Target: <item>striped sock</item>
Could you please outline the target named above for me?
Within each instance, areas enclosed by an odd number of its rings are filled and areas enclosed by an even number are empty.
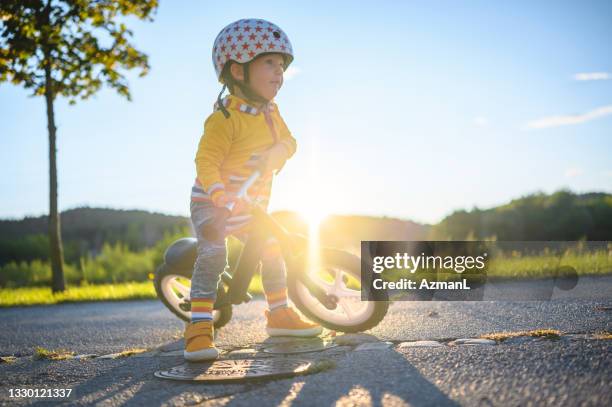
[[[213,298],[191,298],[191,323],[207,321],[209,322],[212,321],[212,315],[214,300]]]
[[[288,303],[287,302],[287,288],[282,288],[282,289],[274,291],[270,293],[265,292],[266,299],[268,303],[268,307],[270,311],[279,308],[283,307],[287,307]]]

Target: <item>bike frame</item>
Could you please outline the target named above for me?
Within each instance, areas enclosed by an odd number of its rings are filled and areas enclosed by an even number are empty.
[[[267,240],[271,237],[275,237],[280,246],[282,255],[285,261],[288,278],[295,278],[302,282],[309,292],[327,308],[332,310],[336,308],[338,299],[331,295],[318,285],[314,283],[304,268],[305,264],[305,257],[308,252],[308,243],[306,238],[289,232],[262,208],[250,200],[247,194],[248,190],[261,175],[261,171],[256,171],[243,184],[236,196],[250,203],[252,219],[249,233],[243,249],[231,276],[227,273],[222,273],[222,279],[228,286],[227,293],[218,298],[214,308],[220,307],[228,302],[232,304],[239,304],[249,300],[248,287],[253,276],[260,264],[262,252]],[[226,206],[227,211],[220,221],[204,230],[203,234],[217,237],[225,229],[225,221],[230,215],[235,203],[231,202]]]

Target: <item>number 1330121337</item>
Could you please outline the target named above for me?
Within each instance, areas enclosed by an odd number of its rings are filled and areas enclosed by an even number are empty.
[[[19,388],[12,388],[8,389],[10,398],[66,398],[70,396],[72,389],[54,388],[56,389],[45,389]]]

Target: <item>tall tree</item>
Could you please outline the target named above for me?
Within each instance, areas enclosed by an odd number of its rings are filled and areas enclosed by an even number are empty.
[[[135,68],[140,70],[140,76],[145,76],[149,68],[147,56],[136,49],[128,40],[133,36],[124,23],[126,16],[134,16],[140,19],[150,21],[158,6],[157,0],[1,0],[0,5],[0,82],[8,81],[32,90],[32,96],[45,96],[49,145],[49,236],[52,271],[52,292],[64,291],[65,287],[63,271],[63,254],[60,221],[57,202],[57,163],[56,142],[57,130],[55,125],[54,102],[58,95],[68,98],[70,104],[75,104],[77,98],[86,99],[96,92],[105,84],[113,88],[121,95],[131,100],[128,83],[121,71]]]

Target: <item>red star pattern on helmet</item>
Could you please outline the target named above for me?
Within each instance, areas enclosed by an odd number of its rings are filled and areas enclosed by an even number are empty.
[[[246,61],[251,60],[261,53],[268,52],[281,52],[288,55],[293,55],[292,47],[286,35],[279,27],[272,23],[261,19],[243,19],[235,22],[225,27],[217,37],[213,46],[213,64],[219,75],[223,68],[229,60]]]

